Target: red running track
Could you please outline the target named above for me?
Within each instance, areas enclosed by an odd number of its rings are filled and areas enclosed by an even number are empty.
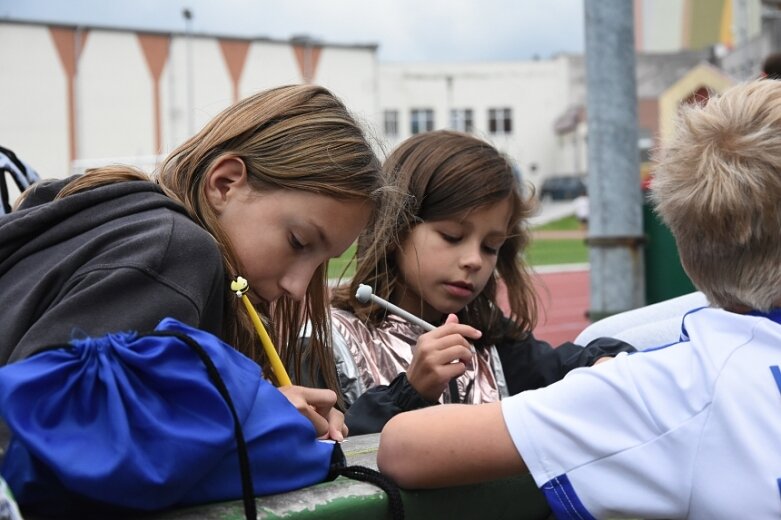
[[[567,341],[572,341],[590,323],[586,316],[589,306],[589,295],[590,289],[588,269],[581,270],[537,273],[534,278],[540,305],[540,313],[537,326],[534,331],[534,335],[538,339],[546,341],[555,346]],[[500,291],[499,297],[500,307],[506,308],[506,301]]]
[[[588,270],[542,273],[535,275],[535,282],[540,300],[541,310],[538,324],[534,332],[535,337],[548,342],[555,346],[567,341],[572,341],[590,323],[586,316],[589,306],[589,297],[590,287]]]

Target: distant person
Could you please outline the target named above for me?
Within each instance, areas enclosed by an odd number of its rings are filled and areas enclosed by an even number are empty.
[[[359,242],[357,270],[350,284],[336,289],[332,319],[338,371],[347,408],[346,423],[353,434],[379,432],[387,421],[397,413],[441,403],[490,403],[527,389],[542,387],[562,378],[569,371],[634,348],[611,339],[598,339],[585,348],[568,342],[555,349],[533,336],[537,310],[530,270],[522,254],[531,239],[525,223],[534,208],[530,197],[526,197],[509,161],[493,146],[472,136],[447,130],[416,135],[399,145],[382,165],[391,185],[411,198],[404,211],[390,220],[369,226]],[[358,284],[370,284],[377,295],[438,327],[429,332],[376,306],[368,306],[355,300]],[[495,301],[499,280],[506,284],[511,318],[505,318]],[[470,343],[474,343],[476,354],[470,352]]]
[[[581,229],[584,230],[588,228],[589,216],[589,198],[585,189],[581,189],[578,195],[574,200],[575,215],[579,223]]]
[[[673,232],[688,275],[714,306],[690,313],[683,320],[686,338],[665,348],[619,356],[610,363],[574,371],[558,383],[490,404],[469,407],[448,405],[402,414],[389,421],[382,434],[378,455],[378,467],[406,488],[422,488],[475,483],[530,471],[557,518],[607,518],[780,519],[781,423],[781,142],[781,81],[756,81],[731,88],[702,106],[682,107],[676,132],[663,151],[651,186],[658,213]]]

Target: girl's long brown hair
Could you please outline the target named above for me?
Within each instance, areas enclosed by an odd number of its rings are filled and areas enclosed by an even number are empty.
[[[371,325],[379,325],[386,314],[379,306],[368,306],[358,303],[354,296],[359,283],[370,284],[378,296],[389,299],[402,282],[396,260],[397,249],[415,225],[422,222],[447,219],[510,198],[511,214],[507,231],[508,237],[498,252],[496,270],[479,296],[458,314],[460,321],[474,326],[483,331],[482,345],[494,344],[501,336],[522,337],[534,328],[537,318],[537,298],[532,284],[530,270],[521,255],[531,240],[526,221],[534,210],[532,194],[524,195],[522,186],[509,161],[491,145],[470,135],[451,131],[436,131],[412,136],[394,150],[382,166],[392,186],[408,196],[404,209],[385,221],[377,221],[362,233],[358,247],[356,273],[349,286],[338,287],[331,303],[338,308],[349,310]],[[506,285],[513,328],[508,331],[498,327],[502,314],[496,303],[497,281],[501,278]]]
[[[156,175],[156,180],[166,195],[183,205],[190,217],[214,236],[221,250],[227,275],[232,278],[243,272],[227,236],[220,227],[215,213],[207,201],[204,190],[206,179],[215,164],[225,156],[239,157],[246,166],[251,185],[256,189],[302,190],[343,200],[365,200],[371,203],[376,216],[383,207],[380,203],[385,184],[379,162],[363,132],[341,101],[324,88],[312,84],[280,87],[255,94],[227,108],[213,119],[199,132],[177,148],[165,159]],[[332,353],[327,308],[327,263],[315,272],[302,303],[283,295],[270,309],[268,305],[259,306],[262,314],[270,318],[272,325],[269,330],[284,362],[295,369],[294,380],[300,380],[302,348],[301,330],[308,319],[311,325],[310,347],[313,358],[312,368],[318,367],[328,387],[338,392]],[[249,318],[233,293],[226,291],[223,339],[263,366],[267,375],[272,375]],[[113,182],[150,179],[141,172],[132,168],[115,166],[92,170],[70,184],[60,193],[60,197]]]

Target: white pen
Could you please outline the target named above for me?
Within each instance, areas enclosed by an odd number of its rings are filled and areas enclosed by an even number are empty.
[[[388,310],[388,311],[397,315],[412,323],[421,327],[428,331],[435,330],[435,326],[397,306],[373,294],[373,289],[370,285],[360,284],[356,292],[355,296],[358,301],[365,304],[372,301]]]
[[[365,284],[359,284],[356,294],[356,299],[360,302],[365,304],[372,301],[385,308],[389,311],[403,318],[411,323],[418,325],[428,331],[434,330],[436,327],[403,309],[373,294],[373,288]],[[473,357],[477,355],[475,347],[469,341],[469,347]],[[456,363],[460,361],[456,359],[451,362]]]

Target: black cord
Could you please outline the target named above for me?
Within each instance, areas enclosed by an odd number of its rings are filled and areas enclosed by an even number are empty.
[[[387,494],[391,516],[392,520],[403,520],[405,516],[404,507],[400,491],[396,483],[380,472],[364,466],[356,466],[343,467],[336,469],[336,474],[356,480],[373,484],[381,488]]]
[[[234,433],[236,441],[241,475],[242,490],[245,518],[253,520],[257,519],[257,512],[248,453],[241,424],[228,390],[223,380],[208,354],[202,346],[190,337],[184,334],[174,332],[158,331],[145,336],[168,336],[178,338],[196,352],[205,366],[210,379],[228,406],[234,421]]]

